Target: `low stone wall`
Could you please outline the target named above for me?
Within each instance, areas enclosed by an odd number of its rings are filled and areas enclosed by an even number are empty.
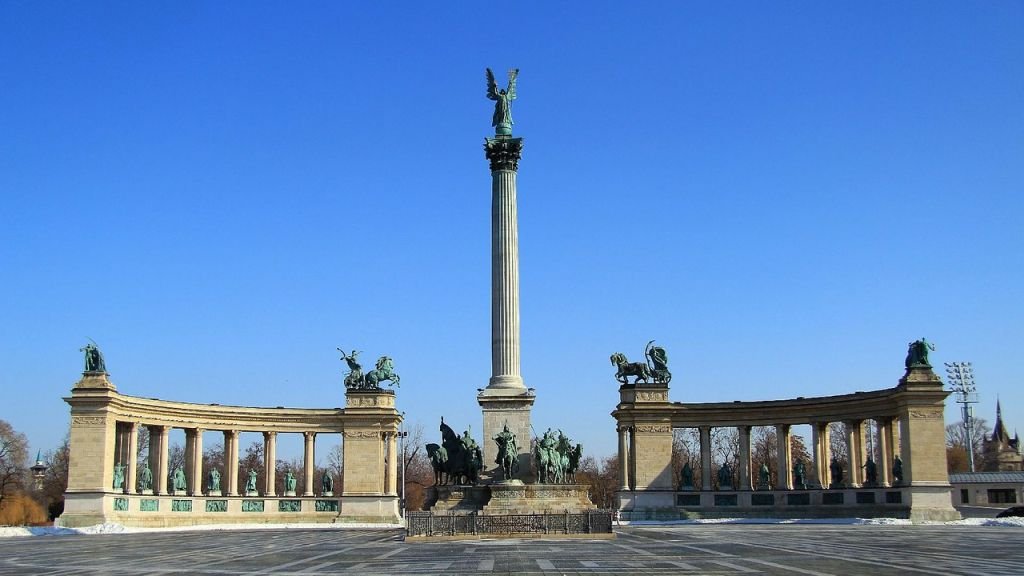
[[[392,498],[384,498],[388,502],[362,502],[350,504],[367,508],[362,515],[356,512],[342,518],[343,498],[329,497],[240,497],[149,495],[100,493],[96,494],[76,494],[67,499],[64,513],[59,520],[60,526],[79,527],[111,522],[131,527],[163,527],[222,524],[319,523],[354,522],[398,522],[397,505]]]
[[[919,521],[944,521],[958,519],[958,515],[951,514],[942,506],[920,502],[921,496],[920,489],[898,488],[856,488],[836,490],[748,491],[668,491],[620,492],[620,520],[658,520],[716,518],[895,518]],[[912,498],[917,498],[918,502],[912,507]]]

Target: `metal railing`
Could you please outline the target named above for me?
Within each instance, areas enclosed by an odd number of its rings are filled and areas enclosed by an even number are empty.
[[[431,512],[408,512],[406,520],[407,537],[431,537],[477,535],[529,535],[552,534],[606,534],[612,532],[612,520],[613,512],[608,510],[593,510],[584,512],[484,515],[476,513],[464,514],[435,514]]]

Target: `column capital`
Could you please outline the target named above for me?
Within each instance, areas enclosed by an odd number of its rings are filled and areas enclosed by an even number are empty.
[[[264,438],[267,439],[276,438],[277,432],[275,431],[264,431],[263,434]]]
[[[523,145],[522,138],[516,138],[505,136],[500,136],[492,138],[486,138],[484,147],[486,157],[490,163],[491,172],[506,170],[507,171],[517,171]]]
[[[303,434],[306,440],[314,439],[316,435],[316,432],[308,431],[304,431]]]

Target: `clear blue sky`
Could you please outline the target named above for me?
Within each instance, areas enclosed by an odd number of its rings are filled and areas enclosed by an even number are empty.
[[[761,400],[889,388],[901,377],[907,342],[923,336],[936,343],[933,362],[973,360],[981,394],[980,415],[992,420],[998,394],[1009,425],[1024,430],[1022,275],[1024,268],[1024,5],[1020,2],[710,3],[401,3],[49,3],[9,1],[0,6],[0,270],[1,417],[29,436],[33,450],[55,448],[65,433],[69,410],[62,400],[83,369],[79,349],[90,337],[100,344],[119,392],[174,400],[272,406],[329,407],[344,404],[339,346],[392,357],[403,379],[398,406],[433,439],[441,416],[458,428],[483,426],[475,395],[490,377],[489,258],[490,175],[482,149],[494,105],[485,98],[484,68],[521,67],[514,131],[526,140],[519,175],[523,377],[537,392],[534,427],[561,427],[599,457],[614,453],[617,390],[608,356],[618,350],[637,360],[650,338],[669,350],[674,401]]]

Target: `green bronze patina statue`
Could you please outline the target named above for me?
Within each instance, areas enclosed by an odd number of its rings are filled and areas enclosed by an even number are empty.
[[[693,469],[688,459],[681,470],[681,475],[680,488],[689,490],[693,488]]]
[[[638,362],[629,362],[626,356],[620,352],[613,353],[610,358],[611,363],[618,368],[614,378],[622,384],[630,384],[628,377],[632,376],[636,379],[631,383],[635,385],[642,383],[646,384],[653,380],[655,384],[668,386],[672,376],[667,367],[668,358],[665,349],[654,345],[654,340],[650,340],[645,348],[646,363]]]
[[[186,479],[185,474],[182,468],[179,467],[174,470],[172,480],[172,488],[174,493],[184,493],[186,490]]]
[[[400,386],[400,380],[398,374],[394,371],[393,360],[387,356],[381,356],[377,361],[375,368],[364,375],[362,368],[357,359],[359,351],[354,350],[348,355],[340,347],[336,349],[342,354],[341,359],[345,360],[349,368],[349,372],[345,375],[344,384],[346,389],[363,390],[369,390],[380,389],[380,382],[388,381],[390,386]]]
[[[256,493],[257,489],[257,473],[255,469],[251,469],[248,473],[247,481],[245,485],[245,491],[247,495]]]
[[[770,471],[766,463],[762,462],[758,474],[758,485],[759,489],[768,489],[770,486]]]
[[[927,342],[925,338],[909,343],[908,347],[908,351],[905,363],[905,368],[922,367],[931,367],[928,356],[930,350],[932,351],[936,350],[934,344]]]
[[[477,483],[480,470],[483,466],[482,451],[470,434],[468,429],[460,438],[444,421],[442,416],[440,427],[442,438],[442,446],[432,442],[426,445],[426,450],[435,474],[435,484],[440,484],[472,485]]]
[[[508,84],[506,89],[498,89],[494,75],[490,68],[486,68],[487,80],[487,98],[495,101],[495,109],[492,120],[492,124],[495,128],[495,134],[499,136],[511,136],[513,121],[511,115],[511,101],[516,98],[516,80],[519,70],[515,68],[508,70]]]
[[[91,342],[79,350],[84,353],[85,367],[85,372],[102,373],[106,373],[105,363],[102,355],[98,347],[95,343]]]
[[[902,461],[899,455],[896,455],[894,459],[893,470],[894,485],[898,485],[902,484],[903,480],[903,466]]]
[[[843,466],[834,456],[829,466],[831,477],[831,481],[830,488],[841,488],[843,484]]]
[[[719,488],[720,490],[725,489],[732,489],[733,485],[732,477],[733,475],[732,470],[728,462],[723,462],[718,472]]]
[[[151,469],[147,466],[145,466],[140,469],[137,482],[139,491],[144,493],[152,490],[152,486],[153,478]]]
[[[793,469],[793,479],[794,487],[800,489],[806,489],[806,471],[803,459],[797,459]]]
[[[120,490],[124,488],[125,474],[126,466],[119,464],[114,466],[113,485],[114,490]]]
[[[297,481],[292,471],[286,471],[284,483],[287,494],[294,494],[296,489]]]
[[[321,485],[321,489],[322,495],[327,496],[333,495],[333,488],[334,480],[332,474],[327,470],[325,470],[322,477]]]
[[[495,461],[501,468],[503,474],[502,479],[507,480],[512,479],[518,470],[518,458],[519,452],[517,444],[516,436],[510,431],[506,422],[501,432],[492,439],[498,444],[498,452]]]
[[[221,473],[216,469],[211,469],[208,476],[207,487],[208,493],[213,494],[221,492]]]

